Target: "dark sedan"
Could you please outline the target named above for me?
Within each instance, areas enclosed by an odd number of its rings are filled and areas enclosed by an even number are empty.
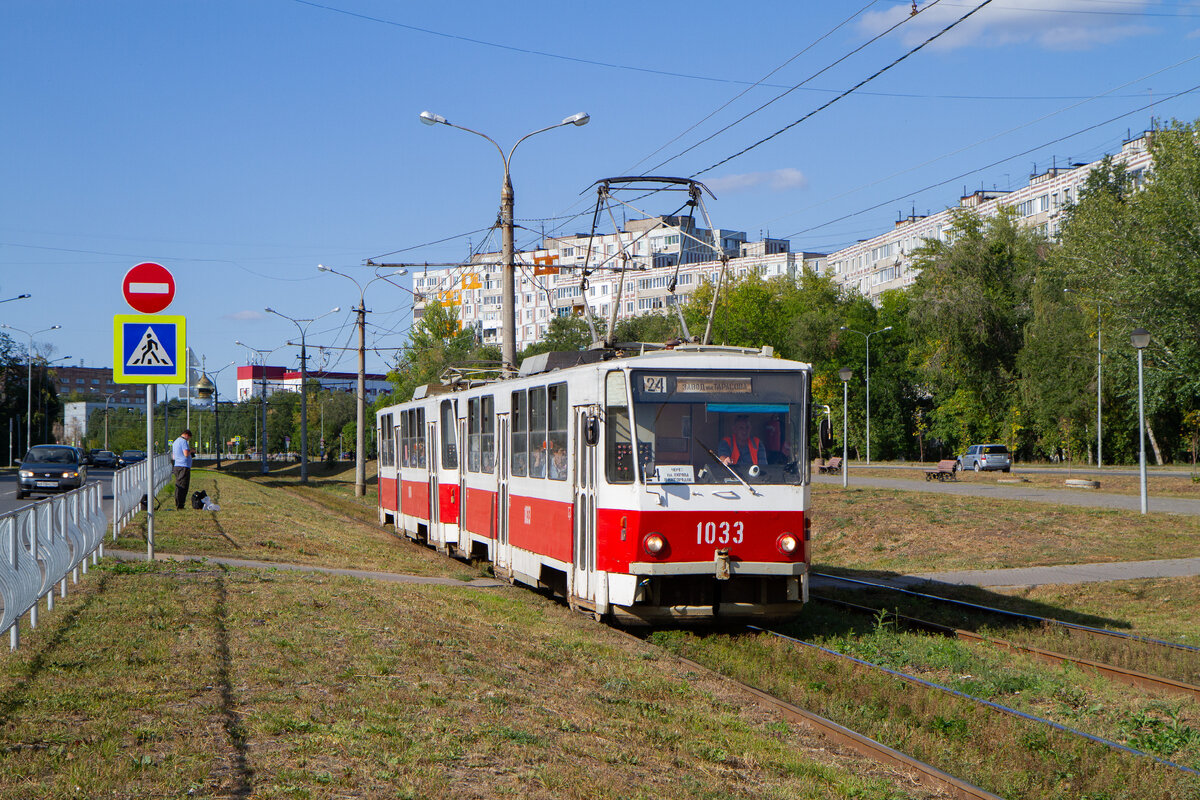
[[[120,461],[122,466],[130,465],[146,459],[146,454],[144,450],[139,450],[129,449],[122,452],[120,457]]]
[[[37,492],[45,494],[68,491],[80,487],[86,482],[88,470],[82,451],[74,447],[62,445],[39,445],[30,449],[20,463],[16,496],[19,500]]]
[[[120,463],[119,457],[111,451],[103,450],[99,450],[93,456],[93,464],[98,468],[116,469]]]

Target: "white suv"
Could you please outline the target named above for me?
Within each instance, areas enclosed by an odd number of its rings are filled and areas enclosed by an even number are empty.
[[[977,472],[988,470],[1000,470],[1004,472],[1010,472],[1012,463],[1011,455],[1007,447],[1002,444],[983,444],[970,446],[966,452],[957,459],[961,470],[972,469]]]

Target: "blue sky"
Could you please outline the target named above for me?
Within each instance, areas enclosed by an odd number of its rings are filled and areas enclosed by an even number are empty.
[[[297,365],[293,324],[262,312],[267,305],[300,319],[343,308],[310,327],[309,346],[351,347],[358,290],[348,279],[316,271],[320,262],[369,281],[364,261],[455,262],[480,245],[496,217],[503,164],[490,143],[462,131],[418,123],[424,109],[488,134],[507,149],[521,136],[583,110],[591,124],[554,130],[523,142],[512,161],[519,246],[534,246],[542,233],[588,231],[596,179],[627,174],[697,175],[718,197],[707,206],[718,227],[792,238],[793,248],[828,252],[886,229],[900,215],[954,205],[963,189],[1019,187],[1035,168],[1098,158],[1157,118],[1200,118],[1200,52],[1200,3],[1126,0],[994,0],[951,30],[823,110],[819,109],[972,10],[980,0],[925,0],[914,18],[908,2],[639,3],[412,3],[387,0],[2,0],[0,7],[0,300],[30,291],[32,299],[0,304],[0,321],[28,330],[63,325],[36,341],[89,366],[112,366],[112,315],[129,313],[121,295],[121,277],[135,263],[158,260],[174,273],[179,293],[168,313],[187,315],[189,343],[213,368],[247,356],[234,340],[276,351],[270,363]],[[410,294],[378,281],[367,288],[369,371],[383,371],[411,323]],[[326,366],[354,371],[354,353],[330,349]],[[225,371],[220,388],[232,395],[232,370]]]

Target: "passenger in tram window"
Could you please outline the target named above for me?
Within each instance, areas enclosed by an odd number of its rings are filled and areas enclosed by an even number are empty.
[[[556,444],[552,451],[552,455],[549,467],[549,478],[556,480],[565,480],[567,476],[567,452],[565,448]]]
[[[767,420],[764,430],[764,445],[767,451],[768,463],[775,464],[785,463],[791,460],[790,447],[786,433],[786,425],[781,415],[773,415]]]
[[[412,466],[422,468],[426,467],[424,444],[423,442],[418,441],[414,448],[414,456]]]
[[[544,478],[546,473],[546,457],[545,442],[543,441],[540,446],[535,446],[530,455],[531,459],[529,473],[531,477]]]
[[[741,414],[734,417],[731,434],[721,439],[717,453],[719,459],[725,465],[748,469],[752,466],[767,466],[767,453],[760,438],[751,435],[751,423],[748,415]]]

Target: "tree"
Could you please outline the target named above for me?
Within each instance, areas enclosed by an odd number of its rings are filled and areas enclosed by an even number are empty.
[[[518,357],[519,362],[530,356],[542,353],[564,351],[577,351],[585,349],[591,344],[591,335],[586,322],[582,316],[574,315],[552,317],[544,338],[522,350]]]
[[[500,358],[499,351],[494,347],[478,344],[473,330],[462,330],[453,308],[436,303],[426,305],[422,320],[411,329],[408,340],[398,358],[396,366],[387,376],[394,386],[392,396],[380,398],[375,404],[375,408],[410,398],[417,386],[437,381],[448,366],[464,366],[471,363],[494,374]]]
[[[929,240],[914,252],[915,265],[922,270],[911,289],[910,316],[922,378],[936,402],[930,417],[932,432],[955,448],[980,440],[1010,440],[1012,419],[1016,408],[1017,357],[1024,343],[1023,333],[1030,316],[1029,293],[1036,267],[1043,259],[1047,244],[1040,233],[1020,226],[1011,209],[985,221],[966,209],[955,210],[949,241]]]
[[[1152,333],[1151,345],[1145,352],[1147,429],[1159,460],[1184,453],[1187,444],[1181,436],[1183,410],[1200,405],[1200,331],[1194,323],[1200,316],[1200,149],[1197,125],[1174,122],[1165,129],[1156,131],[1150,139],[1152,166],[1146,175],[1131,175],[1107,161],[1091,174],[1077,204],[1069,208],[1062,229],[1062,245],[1054,261],[1059,279],[1079,295],[1082,305],[1101,308],[1105,340],[1113,343],[1106,367],[1106,390],[1114,401],[1112,414],[1120,423],[1112,450],[1130,457],[1136,449],[1136,423],[1129,425],[1136,399],[1136,360],[1128,338],[1132,328],[1143,327]]]

